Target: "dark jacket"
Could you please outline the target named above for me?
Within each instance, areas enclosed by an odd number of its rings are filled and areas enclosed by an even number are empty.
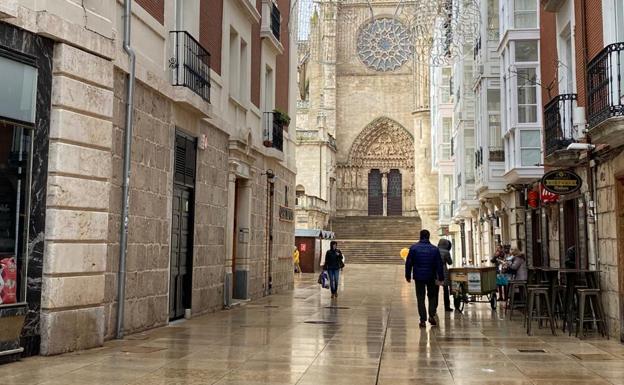
[[[446,239],[441,239],[438,243],[438,247],[442,261],[444,273],[444,282],[447,287],[451,285],[450,277],[449,276],[448,265],[452,265],[453,262],[450,251],[452,246],[450,241]]]
[[[407,280],[412,278],[417,281],[428,281],[435,280],[444,281],[444,272],[441,255],[439,249],[435,246],[431,244],[429,240],[422,239],[410,247],[409,253],[406,259],[405,268],[405,276]]]
[[[342,252],[338,249],[334,250],[332,250],[331,249],[326,252],[324,268],[325,270],[329,270],[340,269],[340,264],[343,260]]]

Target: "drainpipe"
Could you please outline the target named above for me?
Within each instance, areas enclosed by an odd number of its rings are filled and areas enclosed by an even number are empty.
[[[116,338],[119,339],[123,338],[123,328],[125,297],[126,263],[126,259],[128,228],[129,194],[130,163],[133,122],[133,110],[134,104],[133,100],[135,83],[135,54],[131,44],[131,20],[132,16],[131,7],[132,0],[124,0],[124,30],[123,47],[128,56],[129,73],[126,91],[126,98],[125,141],[123,171],[122,202],[122,208],[120,232],[120,251],[118,281],[118,297],[116,327]]]

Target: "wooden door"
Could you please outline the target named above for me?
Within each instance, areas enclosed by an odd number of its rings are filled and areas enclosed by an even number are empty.
[[[577,204],[575,199],[571,199],[563,202],[564,208],[563,216],[564,238],[564,249],[560,251],[563,257],[564,265],[567,261],[569,267],[574,267],[570,264],[573,262],[575,268],[580,267],[579,260],[578,233],[578,217]],[[574,255],[574,260],[567,260],[568,255]]]
[[[388,175],[388,181],[387,204],[387,216],[402,216],[402,176],[398,169],[391,169]]]
[[[192,212],[191,189],[176,185],[174,188],[172,220],[172,227],[170,263],[170,282],[169,305],[170,319],[175,319],[183,317],[185,309],[191,307],[192,273]]]
[[[382,183],[380,170],[374,169],[369,172],[368,178],[368,216],[374,216],[383,215],[383,204]]]
[[[172,203],[172,214],[171,237],[169,307],[170,319],[183,318],[185,309],[191,308],[192,282],[193,234],[194,191],[196,168],[196,139],[181,132],[176,132],[175,147],[174,184]]]

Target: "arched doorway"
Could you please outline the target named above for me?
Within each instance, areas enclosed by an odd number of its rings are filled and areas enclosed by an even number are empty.
[[[414,189],[413,183],[414,165],[414,140],[411,134],[399,123],[389,118],[383,117],[375,120],[367,125],[356,138],[351,147],[347,162],[337,165],[338,214],[342,216],[416,216]]]

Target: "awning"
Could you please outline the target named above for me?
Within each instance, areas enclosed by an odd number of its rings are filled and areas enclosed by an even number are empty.
[[[322,230],[318,229],[295,229],[295,237],[309,237],[323,239],[335,239],[335,233],[331,231]]]

